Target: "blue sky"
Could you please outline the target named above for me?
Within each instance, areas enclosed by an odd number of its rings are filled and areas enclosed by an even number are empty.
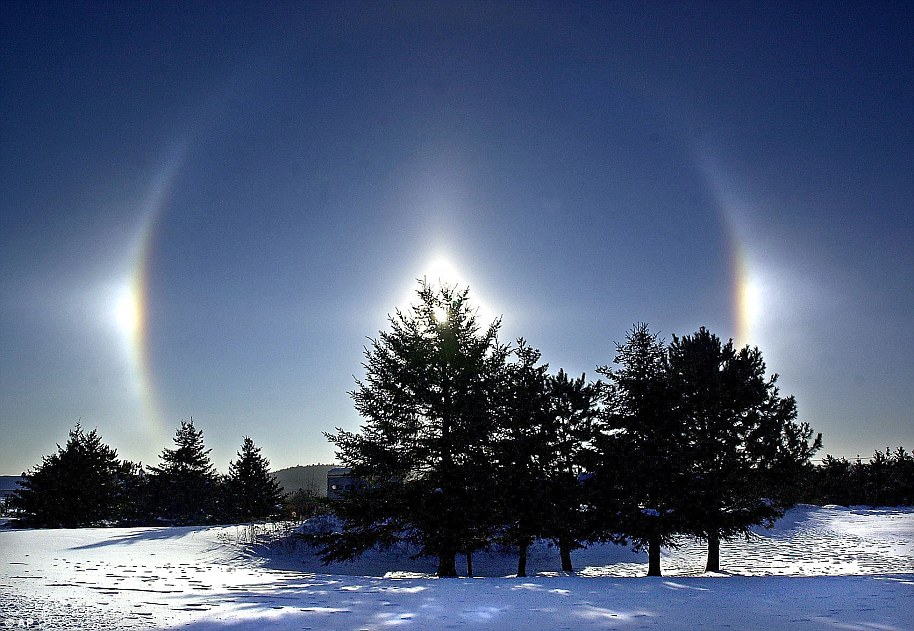
[[[594,376],[633,323],[644,320],[668,339],[706,326],[723,338],[759,346],[786,393],[797,395],[801,418],[825,434],[825,452],[849,457],[900,444],[914,449],[914,78],[914,12],[908,3],[270,3],[5,3],[0,4],[0,419],[0,473],[19,473],[53,450],[79,418],[128,459],[154,465],[182,419],[194,417],[222,470],[249,434],[277,467],[334,459],[323,432],[360,425],[349,397],[367,339],[386,327],[386,314],[409,305],[418,277],[468,284],[484,318],[503,317],[502,339],[526,337],[555,369]]]

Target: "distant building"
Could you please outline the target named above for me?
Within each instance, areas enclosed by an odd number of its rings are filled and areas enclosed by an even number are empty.
[[[361,481],[352,475],[351,468],[345,467],[338,467],[330,469],[327,473],[327,497],[333,500],[340,499],[344,493],[357,488],[361,485]]]

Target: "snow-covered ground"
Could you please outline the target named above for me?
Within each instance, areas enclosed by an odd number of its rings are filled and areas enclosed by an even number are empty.
[[[88,529],[76,530],[0,530],[0,627],[48,629],[288,629],[338,630],[383,629],[572,629],[914,629],[914,509],[855,509],[795,507],[771,530],[722,547],[722,567],[728,575],[703,575],[704,551],[702,544],[686,541],[679,549],[664,551],[664,578],[644,578],[646,557],[619,546],[595,546],[572,555],[579,572],[571,577],[557,572],[558,552],[544,544],[533,549],[528,565],[529,578],[512,578],[515,557],[497,552],[476,555],[474,570],[484,578],[434,579],[431,560],[410,561],[405,551],[370,554],[355,563],[323,567],[308,548],[279,538],[281,526],[262,526],[256,543],[248,527]]]

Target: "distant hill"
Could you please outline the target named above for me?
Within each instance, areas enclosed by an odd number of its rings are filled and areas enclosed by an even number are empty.
[[[320,496],[326,496],[327,488],[327,471],[338,465],[315,464],[317,465],[296,466],[276,471],[273,474],[285,492],[293,492],[300,489],[309,490]]]

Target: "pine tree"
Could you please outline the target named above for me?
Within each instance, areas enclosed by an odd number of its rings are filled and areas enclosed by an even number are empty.
[[[914,504],[914,457],[901,446],[892,451],[887,447],[883,453],[877,449],[870,461],[863,461],[858,458],[853,462],[826,454],[819,466],[812,467],[808,473],[810,480],[804,500],[819,504],[837,504],[847,506],[859,504],[908,506]]]
[[[578,379],[570,379],[562,369],[557,375],[549,377],[547,382],[548,408],[547,433],[551,455],[544,461],[544,471],[546,478],[546,513],[545,536],[551,539],[559,549],[563,572],[573,572],[571,551],[583,547],[592,536],[588,529],[589,517],[585,512],[586,500],[583,483],[585,451],[590,441],[593,420],[597,412],[597,398],[601,384],[587,384],[583,374]]]
[[[262,520],[276,513],[282,501],[282,493],[279,483],[270,472],[269,462],[261,453],[260,448],[256,446],[251,438],[244,436],[241,450],[237,453],[238,460],[230,463],[227,484],[229,496],[230,513],[234,519],[246,521]]]
[[[890,490],[889,502],[893,505],[902,505],[909,506],[914,504],[914,457],[900,445],[891,455]]]
[[[499,505],[499,520],[503,524],[502,539],[519,549],[517,576],[526,576],[527,551],[533,541],[544,534],[546,528],[547,508],[547,468],[550,464],[552,441],[549,432],[549,404],[547,390],[547,364],[540,364],[541,353],[519,338],[517,347],[512,351],[517,360],[507,366],[502,381],[500,419],[495,449],[496,465],[495,489]]]
[[[499,320],[482,330],[468,300],[468,291],[446,286],[435,289],[423,280],[418,291],[419,304],[389,317],[390,331],[382,331],[365,351],[365,377],[352,393],[356,409],[365,420],[359,434],[338,429],[327,437],[336,445],[338,460],[365,484],[335,505],[344,530],[325,542],[324,561],[352,558],[375,546],[407,541],[418,547],[419,555],[438,557],[438,576],[456,576],[456,554],[472,550],[480,538],[479,524],[487,522],[486,492],[491,489],[491,438],[494,431],[494,392],[498,374],[504,365],[507,351],[497,340]]]
[[[876,449],[866,468],[866,482],[865,503],[874,506],[884,506],[892,504],[893,487],[892,482],[893,457],[888,447],[883,452]]]
[[[847,506],[854,503],[853,499],[859,495],[855,487],[855,478],[852,465],[846,458],[837,458],[827,454],[819,466],[812,471],[811,497],[813,502],[821,504],[837,504]]]
[[[41,464],[27,473],[11,504],[21,511],[27,525],[42,527],[79,527],[118,519],[130,468],[118,460],[116,451],[104,443],[95,429],[87,433],[77,422],[64,447],[58,446],[57,453],[44,457]]]
[[[144,525],[149,522],[150,506],[150,492],[149,477],[141,463],[135,463],[124,460],[120,464],[121,488],[116,513],[119,517],[118,521],[123,525]]]
[[[801,500],[805,492],[804,488],[814,469],[810,459],[822,447],[822,435],[814,433],[808,423],[798,421],[797,400],[792,396],[782,397],[777,382],[778,376],[774,374],[767,379],[765,401],[755,417],[756,425],[750,432],[744,451],[753,477],[762,480],[749,488],[757,489],[766,505],[773,506],[776,510],[771,522],[782,515],[785,510]]]
[[[170,522],[182,524],[198,524],[211,522],[217,509],[219,479],[209,457],[210,450],[205,448],[202,430],[195,427],[192,420],[182,421],[174,436],[175,449],[164,449],[160,457],[162,463],[157,467],[150,467],[154,506],[158,509],[156,517]]]
[[[668,351],[670,383],[674,395],[673,408],[687,430],[682,443],[687,444],[690,484],[685,505],[691,533],[708,541],[707,571],[719,571],[720,541],[748,534],[752,525],[771,525],[795,499],[781,490],[794,490],[812,454],[821,446],[821,436],[814,438],[808,425],[796,423],[796,403],[792,397],[781,398],[776,383],[776,374],[766,380],[764,362],[757,348],[734,349],[732,340],[726,343],[702,327],[697,333],[680,338],[675,335]]]
[[[616,344],[615,369],[605,365],[596,370],[608,379],[603,391],[603,408],[593,440],[596,459],[593,464],[592,497],[596,512],[606,519],[600,526],[606,538],[621,531],[638,551],[647,548],[649,560],[648,576],[661,576],[660,551],[662,545],[672,545],[676,534],[684,529],[680,503],[687,486],[680,419],[672,411],[669,383],[669,367],[665,345],[658,335],[651,332],[647,324],[640,323],[630,330],[624,343]]]

